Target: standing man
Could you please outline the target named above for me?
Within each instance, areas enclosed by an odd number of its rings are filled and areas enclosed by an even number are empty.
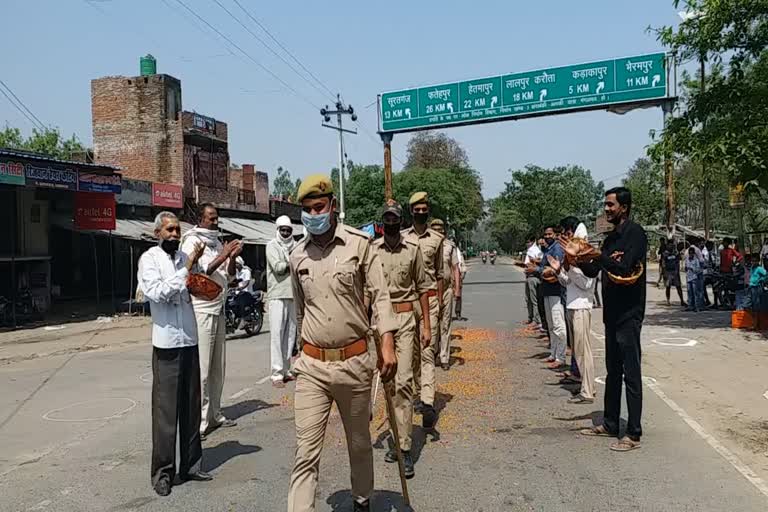
[[[179,475],[182,480],[211,480],[210,476],[200,470],[202,451],[199,433],[200,413],[200,389],[197,327],[194,313],[186,286],[187,277],[203,254],[204,247],[201,243],[193,247],[190,257],[179,251],[181,227],[175,214],[165,211],[158,214],[155,220],[155,235],[159,241],[158,245],[149,249],[141,256],[138,266],[138,283],[146,299],[151,303],[153,352],[152,359],[153,378],[152,389],[152,450],[151,479],[154,490],[161,496],[169,496],[176,471],[176,437],[178,431],[180,452]]]
[[[670,293],[671,287],[675,286],[679,298],[681,307],[686,307],[687,305],[683,298],[680,276],[680,256],[672,239],[667,242],[667,248],[662,254],[662,258],[664,271],[664,275],[666,287],[666,297],[667,305],[670,306]]]
[[[467,271],[467,266],[463,255],[461,249],[457,246],[457,256],[459,260],[460,277],[462,288]],[[454,306],[456,320],[464,320],[462,313],[462,297],[455,297],[455,308]]]
[[[268,243],[266,248],[267,268],[267,295],[269,302],[271,353],[271,376],[272,384],[277,387],[284,387],[285,383],[295,379],[290,370],[290,360],[296,340],[296,329],[292,282],[290,271],[289,256],[296,244],[293,235],[292,223],[286,215],[280,217],[276,220],[277,230],[275,238]]]
[[[526,301],[528,313],[528,318],[527,323],[540,327],[541,323],[538,304],[538,291],[540,283],[539,277],[534,274],[535,267],[542,258],[542,253],[537,244],[535,235],[529,235],[526,242],[527,250],[524,260],[526,280],[525,286],[526,294]]]
[[[221,399],[225,377],[226,355],[226,323],[224,308],[229,281],[236,276],[236,259],[243,249],[238,241],[232,241],[224,245],[220,242],[219,219],[216,207],[210,203],[202,203],[198,211],[199,224],[182,237],[181,250],[190,257],[198,244],[204,244],[204,251],[199,260],[200,270],[222,287],[221,294],[212,300],[192,297],[198,332],[202,399],[200,433],[203,440],[211,432],[220,427],[231,427],[236,425],[235,421],[225,418],[221,412]]]
[[[420,312],[421,317],[430,315],[431,339],[430,344],[414,352],[414,376],[416,400],[415,409],[423,414],[423,427],[433,428],[438,417],[434,408],[435,388],[435,347],[440,335],[440,312],[443,306],[442,301],[444,288],[442,248],[444,237],[427,226],[430,210],[427,192],[416,192],[411,196],[409,202],[414,225],[402,232],[406,238],[417,243],[421,250],[427,281],[429,304],[429,309]],[[422,319],[418,329],[427,329],[427,324]]]
[[[550,255],[561,264],[565,255],[561,245],[555,241],[555,231],[553,226],[547,226],[544,232],[544,238],[548,246],[543,258],[537,270],[537,274],[542,280],[540,287],[544,301],[550,342],[550,355],[547,359],[547,367],[554,370],[565,366],[567,342],[567,329],[564,306],[561,298],[562,288],[556,277],[556,275],[549,262]],[[549,282],[545,278],[546,268],[552,277]]]
[[[622,378],[626,386],[626,398],[628,413],[626,435],[610,446],[611,450],[623,452],[640,448],[642,403],[641,353],[640,336],[645,310],[646,288],[645,275],[647,247],[646,233],[640,225],[629,219],[632,203],[631,193],[625,186],[606,190],[604,210],[608,221],[614,225],[614,229],[605,240],[599,262],[603,269],[603,282],[604,314],[607,374],[604,399],[604,418],[602,424],[582,431],[584,435],[613,437],[618,436],[621,404]],[[627,282],[617,283],[608,274],[621,277],[635,277]],[[642,272],[637,276],[638,265],[642,265]]]
[[[336,223],[336,202],[330,177],[323,175],[312,175],[303,180],[297,195],[302,208],[302,221],[308,234],[290,254],[290,264],[298,330],[302,353],[294,368],[297,378],[294,402],[297,446],[288,499],[288,512],[313,512],[323,440],[332,405],[336,403],[345,430],[350,460],[351,486],[355,512],[368,512],[374,479],[372,446],[369,428],[372,380],[376,362],[368,349],[367,336],[371,323],[364,296],[369,293],[381,345],[378,363],[381,379],[387,381],[394,377],[397,365],[393,334],[398,329],[381,263],[366,234],[361,231]]]
[[[417,339],[416,316],[415,302],[419,300],[422,310],[429,310],[427,280],[418,243],[405,239],[401,234],[402,209],[395,201],[389,201],[385,206],[383,217],[384,236],[373,243],[373,249],[381,262],[387,282],[393,310],[398,322],[398,328],[395,338],[397,365],[393,403],[404,462],[405,475],[408,479],[415,475],[413,460],[410,453],[412,441],[413,393],[413,354],[416,344],[429,345],[431,340],[431,328],[429,315],[424,317],[427,327],[420,332],[421,339]],[[385,456],[385,462],[392,463],[397,461],[395,448],[393,445]]]
[[[450,335],[453,305],[454,299],[461,300],[462,286],[460,264],[457,246],[446,237],[443,243],[443,279],[444,285],[442,305],[443,305],[440,315],[440,356],[441,368],[445,371],[450,370]],[[430,224],[431,228],[442,236],[446,236],[444,221],[435,218]]]

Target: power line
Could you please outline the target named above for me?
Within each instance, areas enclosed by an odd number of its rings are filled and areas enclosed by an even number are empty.
[[[287,90],[291,92],[297,97],[316,109],[320,108],[305,96],[300,93],[272,71],[257,60],[228,37],[189,7],[181,0],[176,0],[176,2],[182,6],[196,18],[217,34],[240,52],[253,63],[283,85]]]
[[[312,78],[325,89],[332,99],[335,97],[333,91],[327,86],[305,66],[301,62],[288,48],[284,45],[257,19],[247,10],[242,5],[238,0],[233,0],[234,3],[257,25],[288,55]]]
[[[308,79],[302,74],[289,62],[247,26],[218,0],[212,0],[253,37],[258,41],[274,55],[285,64],[298,76],[322,95],[326,93],[319,87]]]
[[[30,121],[34,125],[44,131],[45,131],[46,127],[40,120],[18,97],[6,83],[0,80],[0,85],[9,92],[7,93],[2,89],[0,90],[10,103]],[[11,98],[8,93],[14,98],[15,102]]]

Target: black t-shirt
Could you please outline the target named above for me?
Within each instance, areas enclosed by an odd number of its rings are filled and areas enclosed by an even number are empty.
[[[679,272],[680,268],[680,262],[676,251],[670,252],[665,250],[662,257],[664,263],[664,267],[665,271],[670,272]]]

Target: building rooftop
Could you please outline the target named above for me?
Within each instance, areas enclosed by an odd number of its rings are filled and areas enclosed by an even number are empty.
[[[121,168],[104,164],[87,163],[78,161],[58,159],[44,154],[33,152],[9,148],[4,148],[0,147],[0,156],[35,160],[43,162],[53,163],[63,165],[69,165],[88,168],[95,170],[100,170],[112,172],[116,172],[121,170]]]

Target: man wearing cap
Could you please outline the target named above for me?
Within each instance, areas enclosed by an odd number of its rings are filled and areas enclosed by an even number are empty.
[[[446,238],[443,242],[443,249],[442,253],[443,261],[443,305],[440,315],[440,330],[439,348],[441,368],[445,371],[450,370],[450,333],[454,298],[460,299],[462,282],[458,247],[450,240]],[[445,225],[441,219],[433,219],[429,225],[432,229],[445,237]]]
[[[373,456],[369,425],[371,388],[376,361],[368,349],[367,334],[371,327],[365,297],[368,292],[381,342],[378,365],[382,380],[386,382],[395,376],[397,365],[393,334],[398,329],[381,263],[367,235],[361,231],[336,223],[336,202],[330,177],[323,175],[312,175],[303,180],[297,195],[302,208],[302,221],[308,234],[289,255],[301,355],[293,368],[297,379],[294,403],[297,445],[288,498],[288,512],[314,512],[321,451],[332,404],[336,403],[345,430],[350,460],[351,488],[355,512],[369,512],[369,499],[373,489]]]
[[[439,338],[439,322],[443,290],[442,270],[443,266],[442,247],[444,237],[427,226],[430,211],[427,192],[416,192],[411,196],[409,202],[414,225],[403,232],[405,238],[417,243],[421,251],[426,275],[429,300],[429,311],[416,312],[430,318],[431,343],[425,347],[420,346],[421,350],[414,351],[414,372],[415,394],[418,398],[415,402],[415,408],[423,414],[423,427],[428,428],[434,427],[437,417],[434,407],[435,389],[435,344]],[[420,322],[419,329],[427,329],[426,323]]]
[[[274,387],[284,387],[286,382],[295,380],[290,370],[290,361],[296,339],[295,311],[289,261],[289,255],[296,243],[293,237],[293,228],[290,218],[284,215],[276,220],[277,229],[275,238],[268,243],[266,248],[267,270],[267,294],[269,302],[270,333],[271,347],[271,379]]]
[[[383,216],[384,237],[373,242],[373,248],[381,262],[388,285],[393,310],[398,322],[398,330],[395,336],[395,342],[397,361],[397,372],[395,378],[395,393],[393,401],[401,449],[403,453],[406,478],[411,478],[415,475],[413,460],[410,453],[411,445],[413,406],[413,369],[412,364],[415,345],[420,342],[424,345],[429,345],[431,340],[430,320],[428,314],[425,318],[428,327],[421,331],[421,339],[417,341],[416,317],[414,304],[418,299],[422,310],[429,310],[428,284],[419,247],[416,242],[405,238],[401,233],[402,208],[395,202],[391,200],[385,205]],[[385,456],[385,462],[392,463],[397,461],[395,448],[393,445]]]

